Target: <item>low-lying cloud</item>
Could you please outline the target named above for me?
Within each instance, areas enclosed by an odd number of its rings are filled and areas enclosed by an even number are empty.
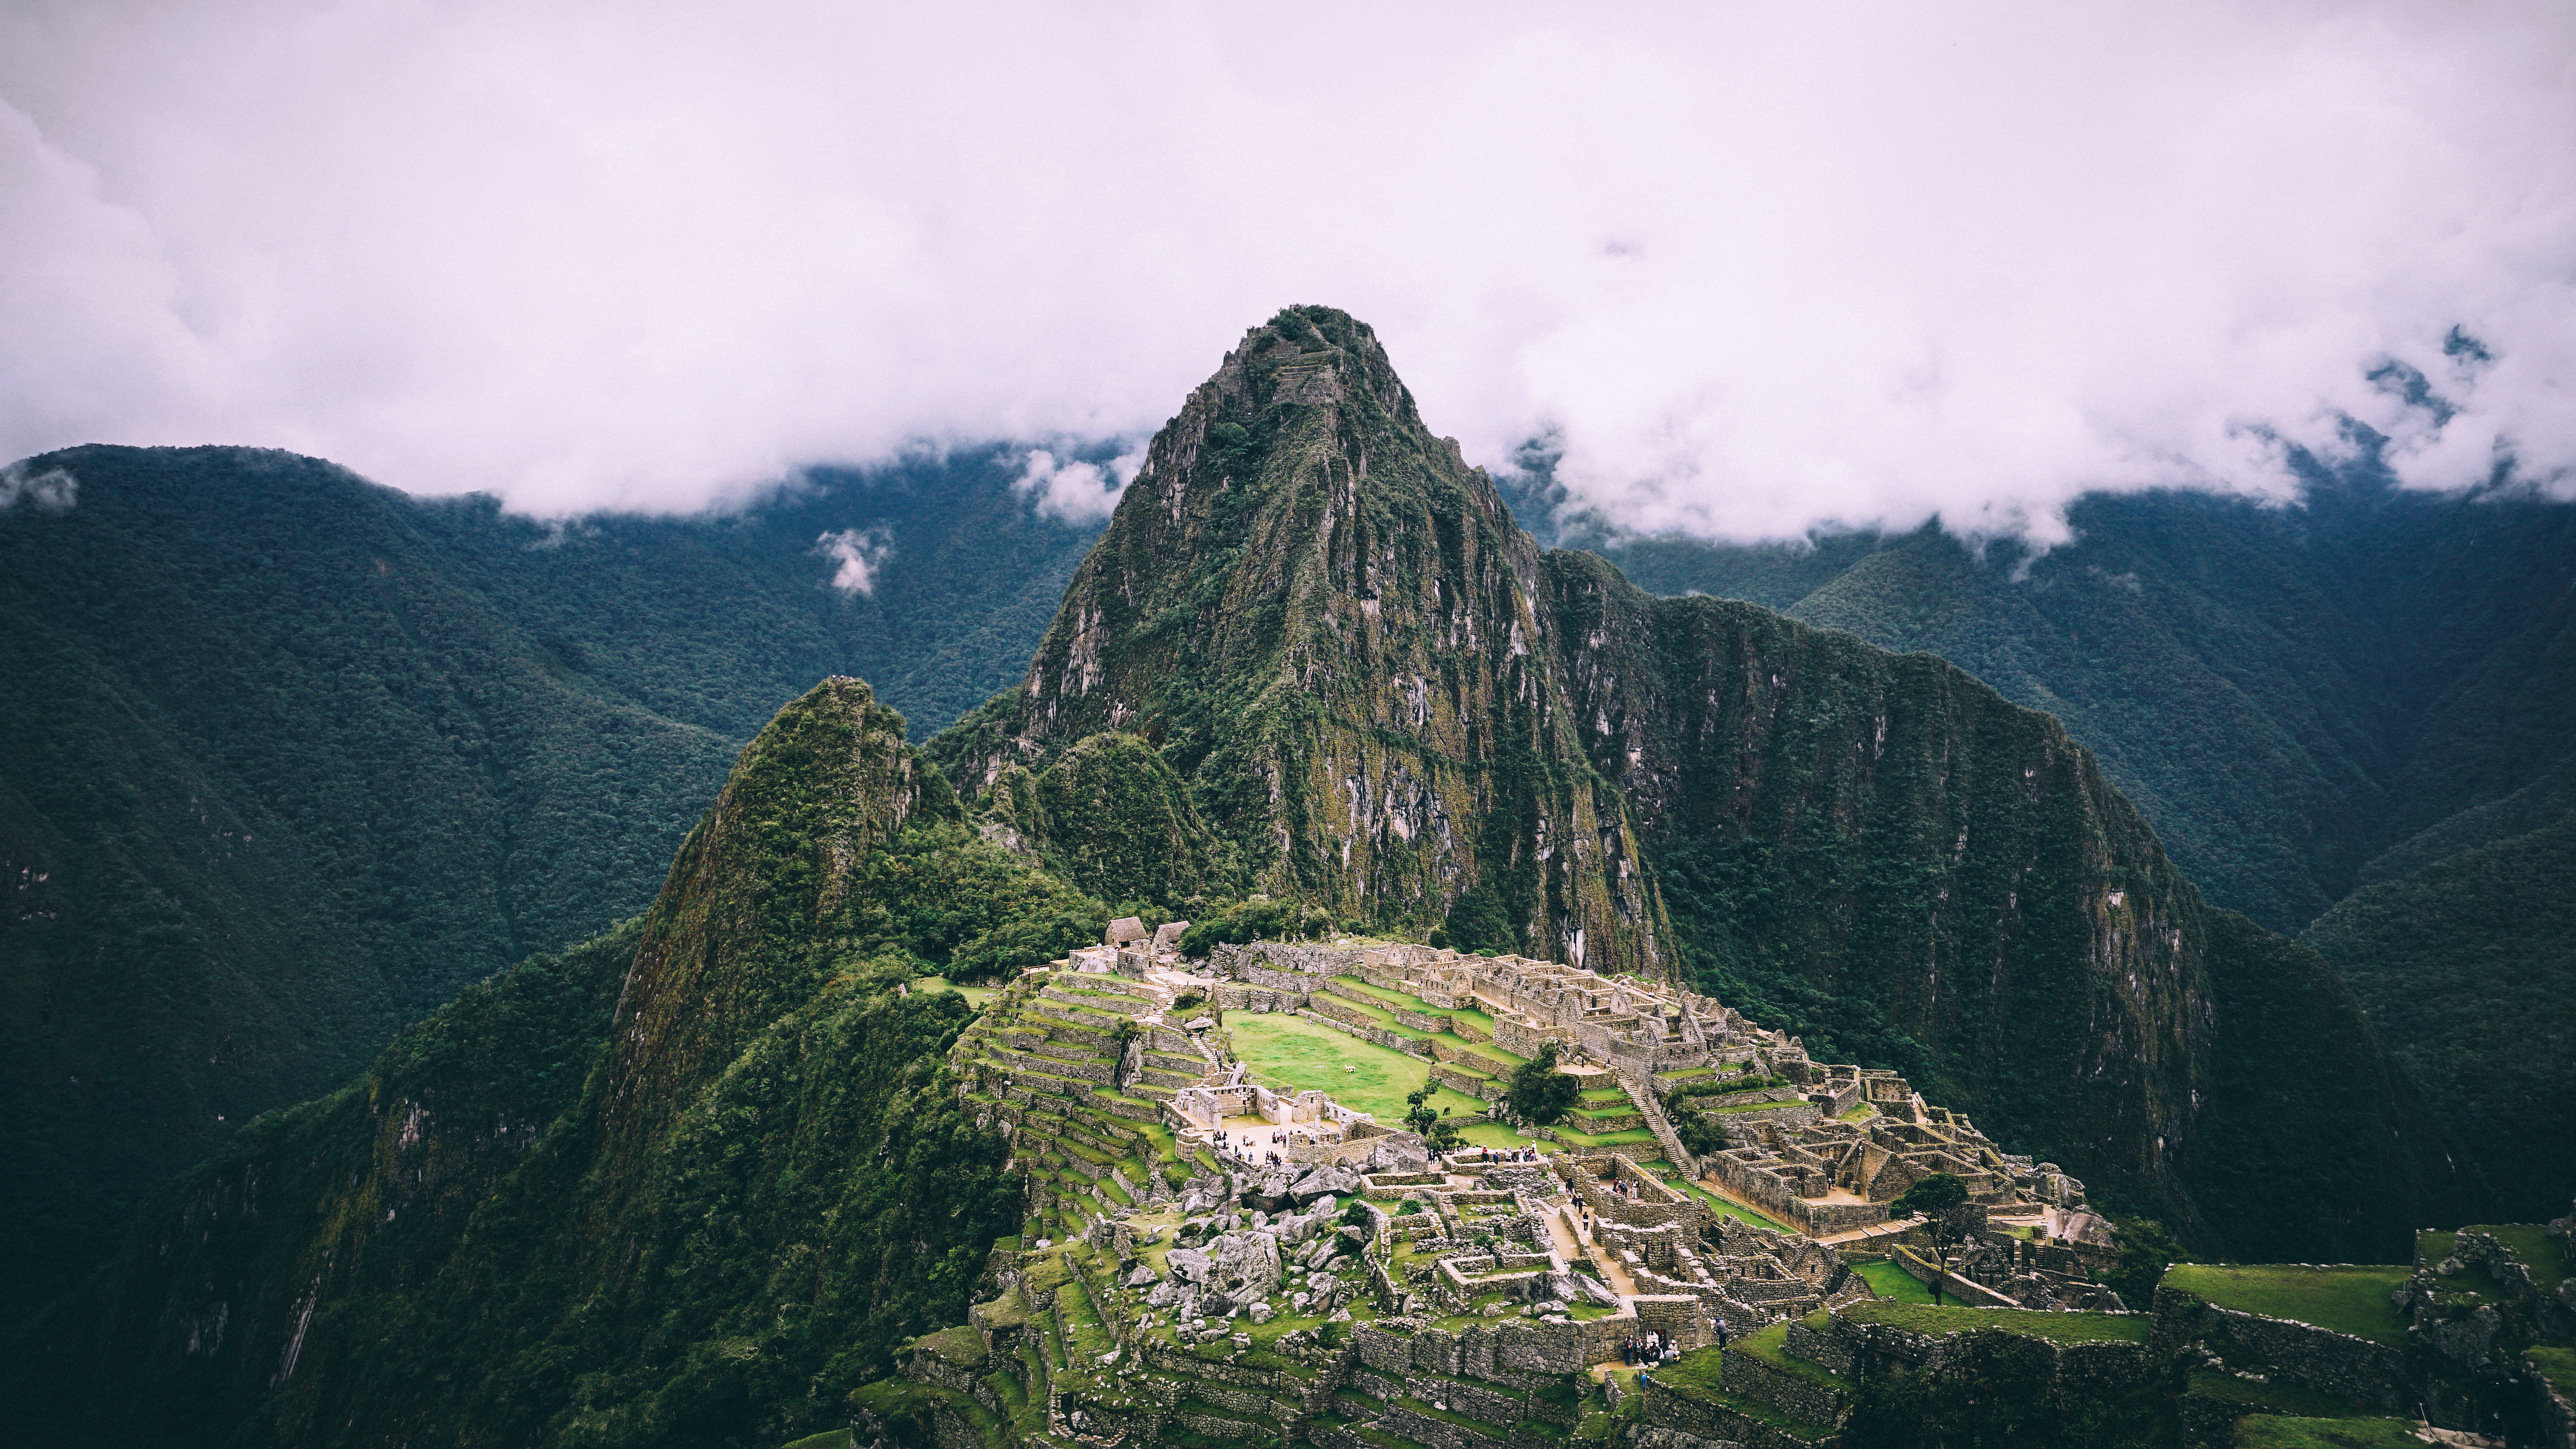
[[[77,502],[78,484],[76,477],[67,470],[59,467],[33,471],[22,460],[0,468],[0,512],[5,512],[23,501],[39,511],[64,512]]]
[[[2087,488],[2171,484],[2285,492],[2287,449],[2347,452],[2354,420],[2382,432],[2409,483],[2458,487],[2498,476],[2576,490],[2576,32],[2564,6],[2327,4],[1302,7],[897,7],[247,3],[222,7],[21,0],[0,17],[0,458],[90,441],[291,446],[418,492],[489,489],[532,511],[700,507],[821,462],[872,462],[926,442],[1141,439],[1249,326],[1288,301],[1342,305],[1377,326],[1433,425],[1491,464],[1545,434],[1576,497],[1630,526],[1754,538],[1832,520],[2054,534],[2063,502]],[[1124,480],[1055,442],[1027,461],[1042,506],[1081,518]]]
[[[817,538],[814,551],[834,561],[835,569],[828,586],[845,595],[872,594],[876,571],[893,551],[891,531],[883,527],[827,531]]]

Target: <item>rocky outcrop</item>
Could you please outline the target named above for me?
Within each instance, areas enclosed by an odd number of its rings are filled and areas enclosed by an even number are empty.
[[[1516,524],[1488,478],[1427,429],[1373,332],[1330,308],[1291,308],[1252,332],[1156,436],[1108,531],[1078,572],[1022,687],[969,716],[930,748],[973,793],[1004,787],[1014,768],[1045,774],[1098,734],[1132,732],[1189,782],[1196,808],[1258,888],[1319,900],[1345,915],[1492,933],[1474,944],[1530,951],[1608,970],[1668,970],[1663,914],[1625,803],[1585,758],[1536,545]]]

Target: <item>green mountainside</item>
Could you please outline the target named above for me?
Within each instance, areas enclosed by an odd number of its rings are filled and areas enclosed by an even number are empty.
[[[1442,927],[1461,944],[1686,976],[1867,1065],[1899,1068],[2124,1202],[2246,1253],[2362,1254],[2464,1191],[2446,1135],[2317,956],[2205,906],[2145,823],[2056,718],[2013,705],[1957,667],[1714,598],[1654,599],[1588,553],[1539,551],[1486,479],[1426,430],[1371,332],[1340,313],[1309,307],[1255,329],[1159,435],[1105,536],[1084,562],[1025,680],[928,746],[963,786],[983,791],[1111,730],[1152,743],[1256,889],[1311,899],[1382,929]],[[2309,1174],[2377,1188],[2334,1206],[2264,1183]],[[2306,1071],[2263,1072],[2285,1022],[2302,1033]],[[2214,1093],[2216,1082],[2258,1080],[2264,1105]],[[2259,1144],[2273,1179],[2224,1166]]]
[[[743,750],[640,921],[476,985],[397,1036],[350,1087],[255,1119],[145,1201],[107,1266],[17,1334],[0,1375],[0,1415],[29,1443],[775,1445],[842,1425],[912,1336],[963,1320],[1024,1208],[1006,1140],[959,1098],[947,1058],[974,1013],[922,975],[1006,976],[1092,940],[1124,904],[1281,910],[1689,979],[1866,1064],[1901,1067],[2013,1153],[2049,1154],[2114,1209],[2157,1212],[2209,1254],[2387,1262],[2425,1222],[2459,1223],[2481,1209],[2451,1142],[2318,953],[2203,901],[2083,745],[1956,666],[1718,599],[1655,599],[1589,555],[1539,552],[1484,477],[1423,428],[1373,335],[1343,313],[1300,307],[1255,330],[1162,433],[1019,678],[922,748],[866,684],[835,676],[793,700]],[[1099,1326],[1076,1288],[1056,1324]],[[352,594],[381,556],[353,552]]]
[[[1513,946],[1606,970],[1665,971],[1664,922],[1626,806],[1587,760],[1561,681],[1561,653],[1538,549],[1454,442],[1433,437],[1371,332],[1329,309],[1292,309],[1250,335],[1156,436],[1107,533],[1079,569],[1022,685],[931,743],[932,754],[980,793],[1012,770],[1044,770],[1103,731],[1139,734],[1182,780],[1218,849],[1214,860],[1269,894],[1308,898],[1356,920],[1453,929],[1465,945]]]
[[[0,1153],[11,1166],[0,1200],[16,1230],[0,1253],[0,1324],[10,1323],[106,1254],[141,1194],[264,1111],[324,1092],[356,1073],[400,1028],[509,962],[589,936],[643,909],[684,832],[766,713],[825,674],[864,669],[900,704],[936,726],[1016,677],[1092,530],[1036,514],[998,453],[960,455],[870,475],[821,474],[747,512],[698,518],[591,517],[557,528],[501,514],[489,499],[418,501],[308,458],[258,450],[82,448],[36,460],[78,480],[74,506],[0,513],[0,865],[13,887],[0,938]],[[836,593],[818,534],[866,528],[887,544],[868,595]]]
[[[833,679],[790,706],[747,749],[644,917],[558,957],[535,957],[472,989],[399,1036],[357,1084],[263,1118],[152,1196],[109,1275],[26,1333],[0,1386],[19,1442],[773,1444],[847,1420],[846,1389],[885,1372],[896,1340],[960,1318],[993,1243],[1019,1224],[1019,1186],[1001,1171],[1006,1142],[962,1117],[942,1056],[972,1014],[960,994],[906,989],[945,946],[919,925],[981,908],[1035,951],[993,963],[1011,970],[1098,936],[1107,914],[962,829],[955,795],[903,741],[903,721],[855,680]]]
[[[2566,878],[2555,827],[2576,812],[2576,507],[2512,493],[2463,497],[2400,490],[2369,460],[2337,474],[2313,468],[2303,501],[2283,508],[2189,492],[2085,496],[2069,512],[2076,539],[2034,559],[2008,540],[1973,548],[1933,527],[1903,535],[1824,531],[1801,547],[1578,535],[1653,592],[1745,599],[1894,650],[1938,653],[2021,704],[2054,714],[2086,745],[2209,899],[2315,946],[2350,984],[2377,1029],[2461,1131],[2495,1187],[2524,1216],[2554,1211],[2576,1187],[2576,1144],[2535,1141],[2525,1124],[2576,1089],[2576,973],[2548,925],[2557,909],[2512,884]],[[1541,457],[1509,494],[1522,516],[1548,528],[1552,494]]]

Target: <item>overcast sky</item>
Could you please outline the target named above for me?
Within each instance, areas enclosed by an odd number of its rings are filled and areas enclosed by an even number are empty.
[[[2506,453],[2524,478],[2576,492],[2576,15],[2569,5],[1976,4],[1087,6],[365,3],[134,4],[0,0],[0,458],[82,442],[262,444],[316,453],[413,492],[495,491],[525,510],[697,507],[818,461],[865,462],[928,439],[1098,445],[1150,433],[1249,327],[1289,301],[1341,305],[1376,326],[1432,425],[1488,464],[1552,431],[1576,492],[1633,526],[1763,538],[1830,520],[2053,532],[2059,505],[2083,489],[2177,482],[2277,491],[2283,438],[2331,448],[2347,415],[2397,435],[2408,481],[2449,487],[2486,478]],[[2369,375],[2394,359],[2456,408],[2445,424]]]

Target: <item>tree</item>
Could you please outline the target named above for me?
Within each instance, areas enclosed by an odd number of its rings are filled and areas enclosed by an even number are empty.
[[[1562,1117],[1578,1098],[1579,1088],[1575,1078],[1557,1071],[1558,1048],[1554,1040],[1543,1043],[1539,1054],[1513,1071],[1506,1100],[1512,1112],[1523,1119],[1543,1125],[1553,1123]]]
[[[1426,1139],[1434,1153],[1444,1153],[1454,1150],[1460,1145],[1463,1135],[1459,1125],[1446,1117],[1447,1109],[1443,1108],[1441,1117],[1432,1122],[1426,1134]]]
[[[1406,1100],[1408,1109],[1403,1120],[1412,1131],[1428,1137],[1440,1114],[1428,1105],[1428,1100],[1437,1090],[1436,1086],[1427,1085],[1408,1094]]]
[[[1968,1204],[1970,1196],[1964,1182],[1952,1173],[1932,1173],[1913,1182],[1891,1206],[1898,1213],[1928,1217],[1934,1238],[1937,1265],[1945,1275],[1949,1250],[1966,1234],[1966,1218],[1959,1210]],[[1938,1275],[1931,1286],[1935,1302],[1940,1302],[1941,1286]]]
[[[2156,1285],[2167,1268],[2186,1257],[2184,1249],[2158,1220],[2147,1218],[2127,1218],[2114,1221],[2114,1241],[2120,1253],[2117,1265],[2102,1280],[2120,1295],[2123,1305],[2134,1311],[2147,1312],[2151,1306]]]

